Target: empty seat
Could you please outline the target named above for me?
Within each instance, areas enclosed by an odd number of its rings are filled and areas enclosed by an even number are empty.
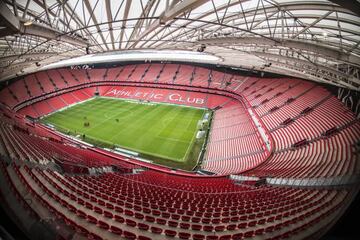
[[[115,226],[111,226],[110,229],[111,232],[115,234],[120,235],[122,234],[122,230],[119,228]]]
[[[177,233],[176,231],[166,229],[164,233],[166,234],[164,235],[171,237],[175,237]]]

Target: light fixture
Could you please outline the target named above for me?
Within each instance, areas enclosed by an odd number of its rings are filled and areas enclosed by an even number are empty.
[[[29,26],[33,24],[33,21],[29,20],[23,23],[25,24],[22,25],[26,26]]]

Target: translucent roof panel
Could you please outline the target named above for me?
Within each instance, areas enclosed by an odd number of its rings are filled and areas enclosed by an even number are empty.
[[[9,67],[17,62],[23,62],[26,55],[34,54],[41,50],[56,53],[61,60],[64,50],[67,54],[66,57],[75,57],[87,53],[98,53],[142,49],[183,49],[195,51],[203,44],[210,44],[205,50],[212,54],[222,55],[225,48],[228,57],[233,46],[237,47],[236,55],[240,50],[251,55],[261,54],[262,60],[269,61],[269,56],[279,55],[279,59],[286,59],[296,62],[295,54],[289,52],[309,54],[309,59],[314,55],[330,63],[349,64],[353,67],[359,67],[360,57],[359,43],[360,35],[360,13],[342,4],[327,0],[304,1],[300,0],[122,0],[115,1],[107,0],[75,0],[71,1],[49,0],[44,1],[4,0],[8,12],[14,15],[21,25],[28,24],[28,26],[16,29],[8,23],[0,24],[0,32],[10,32],[0,37],[0,51],[3,55],[4,66]],[[320,64],[327,68],[333,68],[338,71],[338,67],[319,60]],[[6,56],[11,57],[11,61],[6,61]],[[43,60],[41,56],[33,61]],[[272,51],[265,56],[268,49]]]

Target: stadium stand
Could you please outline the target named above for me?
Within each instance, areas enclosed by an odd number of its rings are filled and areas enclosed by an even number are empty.
[[[360,209],[360,1],[318,0],[314,1],[294,0],[95,0],[41,0],[0,0],[0,239],[109,240],[334,240],[359,240],[358,220]]]
[[[26,76],[1,90],[1,123],[0,128],[1,174],[11,193],[31,219],[38,219],[49,215],[54,219],[49,228],[63,225],[71,230],[56,232],[63,237],[68,233],[91,239],[152,239],[166,238],[189,239],[299,239],[316,237],[334,223],[337,216],[343,212],[355,193],[349,188],[306,187],[307,179],[320,179],[331,182],[335,177],[354,176],[360,173],[356,147],[360,134],[360,124],[352,112],[320,85],[297,79],[260,78],[234,75],[200,67],[181,64],[151,64],[129,65],[106,69],[63,69],[50,70]],[[204,158],[199,169],[216,174],[207,176],[177,171],[114,155],[82,144],[29,121],[24,116],[39,118],[73,104],[92,98],[95,93],[108,97],[128,98],[210,108],[214,111],[210,134]],[[305,188],[298,188],[295,183],[285,185],[265,183],[274,179],[304,179]],[[267,143],[260,132],[262,127],[269,138]],[[258,179],[268,179],[258,186]],[[14,94],[15,87],[23,89]],[[23,199],[32,199],[30,204]]]

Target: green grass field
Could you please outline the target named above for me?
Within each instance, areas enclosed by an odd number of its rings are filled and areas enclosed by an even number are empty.
[[[197,157],[201,149],[198,145],[199,140],[196,140],[197,127],[198,121],[202,119],[207,110],[187,107],[153,103],[143,103],[118,99],[106,98],[97,97],[93,99],[54,113],[42,119],[41,122],[53,125],[58,130],[74,136],[86,134],[83,140],[101,147],[106,147],[111,148],[116,146],[141,153],[141,157],[152,160],[156,163],[184,169],[190,170],[196,165]],[[89,122],[89,126],[84,126],[84,122]]]

